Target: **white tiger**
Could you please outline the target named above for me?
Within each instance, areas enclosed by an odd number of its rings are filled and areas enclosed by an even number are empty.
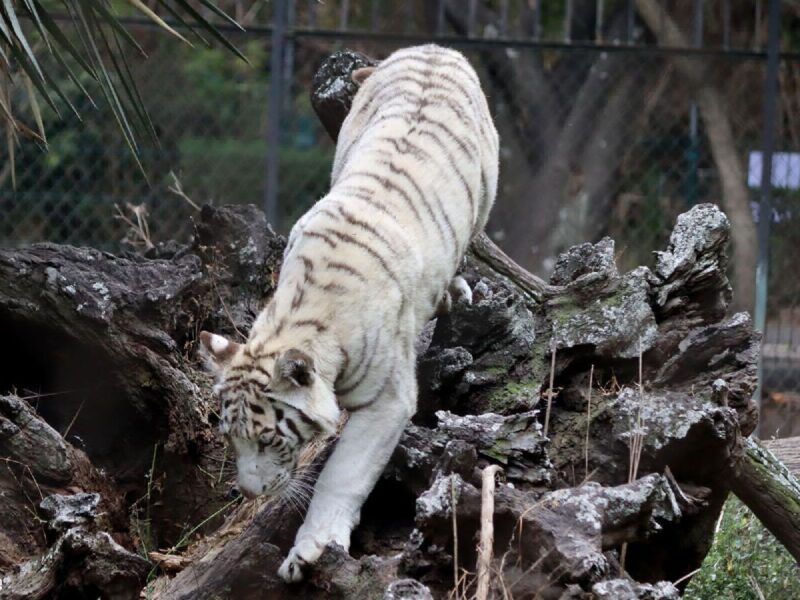
[[[396,51],[376,67],[356,71],[352,78],[361,85],[342,127],[336,151],[330,192],[302,217],[291,231],[276,292],[255,322],[245,345],[203,331],[201,339],[217,366],[218,382],[215,388],[222,401],[221,428],[236,451],[239,488],[247,495],[278,494],[291,487],[299,448],[314,436],[334,433],[344,408],[350,415],[333,452],[317,480],[307,514],[279,574],[288,582],[302,579],[302,567],[317,560],[330,541],[349,549],[351,532],[359,520],[361,507],[388,461],[405,426],[416,410],[415,339],[441,302],[472,237],[483,229],[495,197],[498,173],[498,139],[478,77],[462,54],[433,44]]]

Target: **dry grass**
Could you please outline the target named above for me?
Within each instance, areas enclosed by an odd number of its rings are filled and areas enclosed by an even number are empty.
[[[118,204],[114,205],[116,213],[115,217],[125,223],[128,227],[123,242],[128,244],[138,249],[146,251],[155,247],[151,238],[148,221],[148,212],[145,204],[134,205],[130,203],[126,203],[127,214]]]
[[[628,483],[631,483],[637,479],[643,447],[644,437],[644,431],[641,412],[644,399],[643,370],[643,358],[642,343],[640,338],[639,343],[639,364],[638,381],[639,401],[637,404],[634,422],[630,431],[629,446],[629,460]],[[623,574],[625,569],[628,543],[627,542],[622,545],[620,553],[620,573]]]
[[[194,210],[199,211],[201,210],[200,206],[191,199],[184,191],[181,183],[174,171],[170,171],[170,176],[173,180],[173,184],[167,188],[169,191],[183,200],[191,206]]]
[[[639,377],[638,382],[639,400],[636,410],[636,414],[631,432],[629,451],[629,465],[628,482],[631,483],[637,479],[643,446],[644,434],[641,411],[644,398],[643,373],[643,356],[640,339],[639,346]]]

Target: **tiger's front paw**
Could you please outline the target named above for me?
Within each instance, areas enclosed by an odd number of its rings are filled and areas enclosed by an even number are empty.
[[[316,561],[320,556],[324,547],[318,545],[314,542],[310,540],[305,540],[292,547],[292,548],[278,570],[278,574],[282,579],[288,583],[298,582],[303,579],[303,571],[306,566]]]
[[[327,544],[332,543],[340,544],[346,553],[348,544],[345,542],[335,539],[323,541],[308,537],[306,537],[301,540],[297,540],[278,570],[278,574],[282,579],[288,583],[298,582],[302,580],[304,575],[303,571],[310,565],[316,562],[322,554]]]

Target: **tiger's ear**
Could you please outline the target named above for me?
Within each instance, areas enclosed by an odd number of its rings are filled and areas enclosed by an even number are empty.
[[[290,349],[283,353],[276,361],[274,371],[273,387],[278,388],[283,387],[284,389],[306,387],[310,386],[313,382],[315,374],[313,359],[305,353],[297,349]]]
[[[227,365],[242,345],[240,343],[233,342],[222,336],[205,331],[201,331],[199,335],[200,342],[207,360],[207,365],[211,371],[217,374]]]
[[[351,75],[352,80],[358,85],[362,85],[367,78],[375,71],[375,67],[365,67],[354,70]]]

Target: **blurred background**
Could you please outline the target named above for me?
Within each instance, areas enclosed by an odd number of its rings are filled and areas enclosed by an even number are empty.
[[[664,248],[676,216],[698,202],[717,202],[732,221],[731,277],[735,290],[735,310],[749,310],[765,333],[761,381],[762,437],[800,435],[800,279],[795,261],[800,229],[800,2],[709,0],[345,0],[232,0],[219,2],[247,31],[220,22],[219,28],[249,58],[249,65],[223,48],[188,47],[141,16],[122,18],[148,59],[131,59],[132,72],[161,143],[141,146],[144,178],[106,104],[93,107],[70,78],[60,82],[83,119],[42,106],[50,150],[26,141],[16,148],[13,169],[6,145],[0,145],[0,244],[7,246],[43,241],[94,246],[111,251],[140,250],[169,239],[189,241],[193,215],[200,203],[251,203],[263,207],[276,230],[283,231],[327,190],[334,147],[314,115],[308,97],[313,74],[328,54],[347,47],[381,59],[398,47],[433,41],[464,51],[479,73],[501,136],[501,185],[488,233],[515,261],[546,278],[558,253],[573,244],[613,236],[621,269],[654,264],[653,251]],[[768,277],[756,282],[757,265],[768,264]],[[71,20],[54,16],[70,35]],[[770,9],[777,12],[777,26],[770,29]],[[14,100],[24,110],[25,96]]]

